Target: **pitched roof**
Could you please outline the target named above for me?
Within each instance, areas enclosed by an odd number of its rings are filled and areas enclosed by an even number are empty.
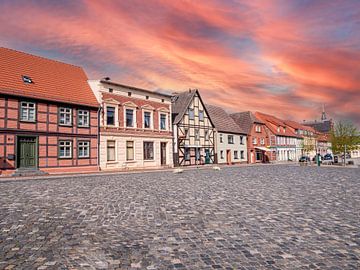
[[[290,120],[284,120],[284,122],[286,125],[291,127],[295,129],[304,130],[309,131],[314,133],[316,132],[314,128],[309,126],[306,126],[294,121]]]
[[[210,117],[213,122],[216,129],[221,132],[240,134],[246,134],[246,131],[236,124],[234,120],[220,107],[206,104],[207,112],[208,112]]]
[[[312,127],[317,131],[319,132],[328,133],[331,131],[333,123],[332,124],[332,120],[324,120],[326,121],[312,122],[308,122],[304,123],[304,125]]]
[[[230,114],[230,116],[235,122],[246,134],[250,134],[252,126],[254,123],[263,124],[265,123],[263,122],[257,118],[256,117],[253,113],[249,111],[244,111],[246,112],[241,112]]]
[[[265,124],[270,131],[274,134],[280,136],[296,137],[300,137],[289,129],[290,128],[286,128],[286,125],[283,120],[280,119],[272,115],[270,115],[258,112],[255,112],[255,116],[258,118],[259,118],[265,122]],[[285,128],[285,132],[282,130],[278,131],[277,128],[274,128],[273,125],[280,127],[278,126]]]
[[[175,95],[173,96],[172,109],[172,113],[177,115],[176,116],[174,120],[174,124],[178,124],[180,122],[184,115],[197,91],[198,90],[190,90]]]
[[[98,103],[90,87],[87,82],[88,78],[82,68],[72,65],[49,59],[29,54],[6,48],[0,47],[0,93],[13,95],[67,103],[85,105],[85,106],[98,107]],[[24,83],[22,76],[27,76],[31,79],[33,83]]]

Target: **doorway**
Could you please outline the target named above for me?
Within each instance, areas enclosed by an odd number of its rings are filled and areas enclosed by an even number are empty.
[[[231,150],[227,150],[226,159],[227,160],[227,164],[231,164],[232,163],[231,158]]]
[[[161,157],[161,165],[166,165],[166,144],[168,143],[164,142],[161,142],[160,157],[161,155],[160,159]]]
[[[37,138],[35,137],[18,137],[17,153],[18,157],[17,162],[17,167],[20,168],[36,168],[37,166]]]

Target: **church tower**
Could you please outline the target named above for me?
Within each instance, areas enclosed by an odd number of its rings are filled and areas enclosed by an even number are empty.
[[[325,111],[325,108],[323,104],[322,110],[321,121],[325,121],[327,119]]]

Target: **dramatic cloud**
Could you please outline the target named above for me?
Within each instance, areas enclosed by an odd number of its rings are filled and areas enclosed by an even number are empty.
[[[337,119],[346,118],[360,124],[360,1],[308,1],[304,0],[292,1],[283,0],[263,1],[258,0],[238,1],[189,1],[145,0],[119,1],[26,1],[2,0],[0,4],[0,45],[83,66],[91,78],[109,77],[122,83],[155,90],[182,91],[191,88],[198,88],[207,102],[220,105],[231,111],[255,110],[297,120],[319,118],[322,105],[326,106],[329,116]]]

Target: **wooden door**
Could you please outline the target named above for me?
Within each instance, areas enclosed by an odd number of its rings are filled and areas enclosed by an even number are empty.
[[[36,141],[36,137],[19,137],[18,142],[18,167],[21,168],[35,168],[37,164],[37,160]]]
[[[166,142],[161,142],[161,147],[160,151],[161,157],[161,165],[166,165]]]
[[[227,164],[231,164],[232,160],[231,162],[231,150],[227,150]]]

